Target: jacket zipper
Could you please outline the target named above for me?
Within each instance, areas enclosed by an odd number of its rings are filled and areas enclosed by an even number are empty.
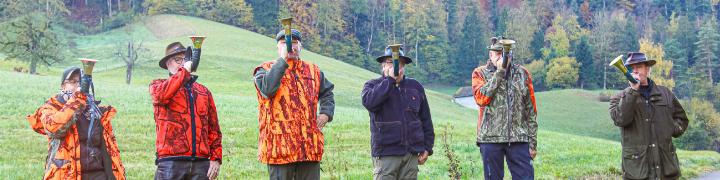
[[[292,75],[294,76],[295,80],[294,84],[295,84],[300,88],[304,88],[304,87],[301,82],[300,83],[299,77],[295,71],[297,68],[297,64],[296,64],[290,69],[289,69]],[[306,150],[304,145],[300,145],[303,155],[306,154],[307,154],[307,150]],[[298,95],[300,90],[297,88],[293,88],[297,93]],[[303,141],[305,141],[305,139],[300,139]],[[314,122],[309,122],[312,123]],[[317,126],[316,127],[317,129]]]
[[[408,109],[403,109],[403,111],[401,113],[402,118],[401,133],[401,144],[405,145],[407,147],[405,148],[409,148],[409,144],[406,139],[407,128],[405,127],[408,123],[404,113]],[[403,89],[400,87],[401,83],[398,83],[396,87],[397,87],[398,93],[400,96],[400,100],[402,104],[407,104],[405,105],[409,104],[405,102],[405,99],[402,92]]]
[[[512,145],[511,144],[511,138],[512,124],[511,111],[511,107],[510,107],[512,99],[510,95],[510,84],[512,76],[512,72],[509,72],[509,74],[506,78],[506,104],[506,115],[508,126],[507,139],[508,137],[508,146]],[[508,71],[511,71],[512,69],[512,64],[509,69],[508,67]]]
[[[192,150],[191,157],[194,159],[196,156],[196,133],[195,114],[195,100],[193,95],[191,89],[192,84],[186,84],[186,88],[185,86],[188,102],[190,108],[191,124],[192,144]]]

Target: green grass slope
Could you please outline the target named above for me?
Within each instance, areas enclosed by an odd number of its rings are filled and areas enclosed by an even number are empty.
[[[140,60],[131,85],[124,84],[125,71],[122,61],[112,58],[116,44],[122,40],[124,30],[117,30],[95,35],[78,37],[79,54],[101,60],[94,75],[98,99],[117,108],[118,112],[113,124],[128,179],[150,179],[154,176],[155,127],[147,84],[153,79],[167,77],[167,72],[157,67],[157,61],[163,54],[165,45],[174,41],[190,43],[186,35],[193,33],[209,36],[203,47],[203,61],[198,73],[199,82],[207,86],[214,94],[223,135],[224,159],[220,175],[222,179],[267,179],[267,167],[257,161],[257,102],[251,73],[256,65],[276,57],[275,42],[271,39],[252,32],[226,25],[191,17],[169,15],[153,16],[134,26],[133,33],[145,40],[144,44],[151,50],[148,58]],[[619,176],[620,146],[616,140],[618,129],[613,127],[607,116],[607,104],[596,102],[583,96],[584,91],[569,90],[538,93],[540,117],[539,156],[534,162],[537,179],[604,177],[615,177]],[[46,139],[32,131],[24,118],[59,90],[58,74],[65,65],[80,65],[75,59],[49,68],[38,68],[42,76],[11,72],[13,67],[25,65],[14,61],[0,61],[0,97],[4,100],[0,104],[0,159],[0,179],[34,179],[41,176],[47,149]],[[361,105],[360,92],[364,82],[379,75],[336,60],[305,51],[302,58],[319,65],[329,79],[335,83],[336,111],[334,119],[324,130],[326,141],[326,153],[322,162],[322,177],[329,179],[370,179],[372,175],[372,162],[370,155],[368,113]],[[477,112],[452,103],[450,96],[432,91],[427,91],[437,134],[435,152],[426,165],[420,167],[419,179],[445,179],[447,175],[447,158],[444,154],[441,135],[445,128],[452,138],[449,143],[460,163],[463,179],[482,179],[482,166],[480,154],[475,144],[475,135]],[[686,175],[691,176],[708,171],[720,169],[720,155],[713,152],[694,152],[680,151],[680,158]]]

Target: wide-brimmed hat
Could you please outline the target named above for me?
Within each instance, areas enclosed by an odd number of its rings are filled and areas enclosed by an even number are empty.
[[[648,59],[645,55],[644,53],[636,52],[631,52],[627,55],[628,57],[625,62],[625,66],[630,66],[628,65],[643,63],[647,63],[648,66],[652,66],[656,64],[656,61],[651,59]]]
[[[389,45],[385,49],[384,53],[383,55],[376,58],[377,63],[378,62],[380,62],[384,61],[384,59],[388,57],[392,57],[392,50]],[[403,60],[405,64],[409,64],[413,62],[412,59],[404,55],[404,52],[402,47],[400,47],[399,50],[399,59]]]
[[[291,36],[294,40],[295,39],[299,41],[302,41],[302,36],[300,31],[296,29],[291,29]],[[276,35],[276,41],[284,40],[285,38],[285,30],[280,30]]]
[[[159,66],[164,69],[167,69],[166,61],[172,57],[173,57],[178,54],[183,53],[186,51],[186,47],[185,47],[179,42],[173,42],[166,47],[166,50],[165,57],[162,58],[159,62]]]

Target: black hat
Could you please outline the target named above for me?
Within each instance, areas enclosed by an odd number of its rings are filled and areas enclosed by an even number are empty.
[[[376,58],[377,63],[378,62],[382,62],[387,57],[392,57],[392,49],[389,47],[391,46],[387,46],[383,55]],[[412,63],[412,59],[404,55],[404,52],[402,47],[400,47],[399,52],[399,58],[403,60],[405,64],[409,64]]]
[[[61,80],[61,85],[63,84],[65,80],[69,79],[73,74],[78,73],[78,74],[81,73],[81,69],[78,67],[73,66],[65,69],[62,75]]]
[[[291,29],[291,34],[293,39],[297,39],[299,42],[302,39],[301,32],[296,29]],[[285,30],[282,30],[278,32],[275,39],[277,40],[275,41],[280,41],[280,40],[285,38]]]
[[[644,53],[636,52],[631,52],[626,56],[628,56],[627,60],[625,62],[625,66],[628,66],[634,64],[643,63],[647,63],[648,66],[652,66],[656,64],[656,61],[651,59],[647,59]]]
[[[164,69],[167,69],[166,61],[170,58],[178,54],[183,53],[186,51],[186,47],[185,47],[179,42],[173,42],[166,47],[166,50],[165,57],[162,58],[159,63],[159,66]]]

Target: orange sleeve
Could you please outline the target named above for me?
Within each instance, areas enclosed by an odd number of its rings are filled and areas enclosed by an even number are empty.
[[[472,75],[472,83],[473,95],[476,102],[479,106],[485,106],[489,105],[492,101],[492,96],[497,92],[498,84],[503,80],[502,75],[497,75],[505,71],[495,71],[494,76],[487,79],[482,73],[482,69],[485,67],[480,67],[476,68]]]
[[[184,68],[180,68],[176,74],[172,75],[169,79],[165,80],[157,80],[152,82],[149,89],[153,101],[153,105],[157,106],[162,105],[169,103],[169,100],[173,97],[186,81],[190,80],[190,73],[185,70]]]
[[[529,98],[531,101],[533,109],[534,112],[537,113],[537,109],[536,100],[534,92],[534,88],[531,75],[529,72],[530,71],[525,70],[525,72],[527,75],[527,79],[525,83],[527,84],[529,93]]]
[[[75,113],[79,110],[83,110],[86,104],[87,100],[86,96],[82,93],[76,92],[73,98],[69,99],[62,108],[58,110],[49,107],[41,109],[41,121],[43,125],[44,129],[51,133],[56,134],[63,134],[73,123],[69,123]]]
[[[47,134],[45,133],[42,121],[41,122],[42,111],[45,107],[45,105],[43,105],[35,111],[35,113],[28,115],[26,118],[30,124],[30,127],[36,132],[43,135]]]
[[[208,103],[208,107],[210,111],[208,112],[210,129],[209,134],[209,145],[211,153],[210,160],[217,161],[222,164],[222,159],[223,155],[222,148],[222,135],[220,127],[218,120],[217,112],[215,104],[214,99],[210,91],[208,91],[208,97],[209,101]]]

